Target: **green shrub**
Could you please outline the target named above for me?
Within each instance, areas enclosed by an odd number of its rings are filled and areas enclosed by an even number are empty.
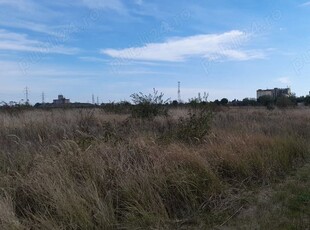
[[[168,124],[168,129],[164,130],[159,138],[160,142],[168,142],[168,143],[176,141],[180,141],[188,143],[195,143],[202,142],[204,137],[208,134],[211,128],[211,124],[213,115],[212,110],[207,107],[200,106],[197,108],[191,108],[188,113],[187,117],[180,117],[176,122],[172,122]]]
[[[276,106],[280,108],[284,108],[293,106],[295,105],[293,101],[293,98],[289,98],[289,97],[282,96],[282,97],[277,98],[276,102]]]
[[[271,96],[267,95],[265,95],[258,98],[258,103],[263,106],[267,106],[266,107],[274,104],[274,100]]]
[[[132,100],[135,105],[132,109],[132,116],[138,118],[144,118],[151,119],[155,117],[161,115],[165,115],[165,117],[168,113],[167,107],[163,106],[167,103],[168,103],[169,99],[165,100],[163,99],[164,95],[163,92],[159,94],[157,90],[154,89],[153,94],[145,95],[142,93],[135,93],[130,96]]]
[[[210,130],[211,126],[210,126],[212,118],[212,111],[207,108],[200,108],[202,109],[190,110],[187,118],[180,118],[180,119],[177,126],[177,131],[176,135],[178,139],[189,142],[198,142],[202,140]]]

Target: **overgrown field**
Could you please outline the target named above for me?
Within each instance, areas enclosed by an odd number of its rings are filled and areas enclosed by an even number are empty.
[[[227,108],[220,111],[211,112],[204,110],[170,109],[168,115],[151,119],[134,118],[129,115],[108,113],[101,109],[70,109],[36,110],[13,113],[0,112],[0,229],[188,229],[204,229],[228,225],[231,219],[251,202],[243,194],[284,180],[286,175],[305,164],[308,159],[310,147],[310,109],[267,110],[263,108]]]

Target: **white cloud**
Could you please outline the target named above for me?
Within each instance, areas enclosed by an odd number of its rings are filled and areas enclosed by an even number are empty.
[[[92,9],[109,9],[119,11],[119,12],[124,11],[124,6],[121,0],[81,0],[82,3],[86,6]]]
[[[287,84],[285,85],[291,84],[291,81],[289,77],[280,77],[282,78],[278,78],[277,81],[278,82],[280,82],[282,84]]]
[[[27,35],[11,32],[4,30],[0,29],[0,50],[13,51],[28,52],[49,53],[68,54],[66,55],[74,54],[78,52],[78,48],[71,48],[65,47],[62,45],[56,44],[57,42],[55,39],[55,44],[51,43],[46,43],[36,40],[29,39]]]
[[[162,43],[149,43],[142,47],[133,47],[119,50],[115,49],[102,49],[100,53],[108,55],[114,58],[138,60],[157,61],[162,61],[177,62],[184,61],[189,58],[195,57],[204,58],[211,60],[221,59],[242,60],[247,60],[260,58],[264,58],[264,54],[260,51],[252,50],[243,50],[241,48],[248,38],[247,34],[241,31],[236,30],[220,34],[214,34],[198,35],[182,38],[178,38],[170,39]]]

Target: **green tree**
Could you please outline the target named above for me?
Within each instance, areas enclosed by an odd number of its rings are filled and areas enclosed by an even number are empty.
[[[306,96],[304,99],[305,106],[306,104],[307,106],[310,105],[310,96]]]
[[[227,98],[223,98],[222,100],[221,98],[220,104],[223,105],[227,105],[229,101],[228,100]]]
[[[271,106],[274,102],[273,98],[271,96],[265,95],[258,98],[259,105],[260,104],[264,106]]]
[[[278,97],[276,101],[276,106],[282,108],[284,108],[289,107],[294,105],[294,103],[291,98],[283,96],[279,97]]]

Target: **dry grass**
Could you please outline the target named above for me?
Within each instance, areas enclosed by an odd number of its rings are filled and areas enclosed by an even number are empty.
[[[310,125],[310,110],[281,110],[269,111],[262,109],[229,109],[214,114],[211,131],[205,138],[196,143],[190,143],[175,139],[162,140],[167,134],[177,129],[179,117],[186,116],[186,110],[172,110],[169,118],[160,117],[152,121],[133,119],[126,115],[108,114],[101,110],[55,110],[46,111],[35,110],[14,114],[0,113],[0,228],[5,229],[114,229],[177,228],[193,226],[204,229],[221,223],[242,206],[244,201],[240,195],[242,190],[256,186],[265,185],[281,179],[291,170],[304,162],[309,153]]]

